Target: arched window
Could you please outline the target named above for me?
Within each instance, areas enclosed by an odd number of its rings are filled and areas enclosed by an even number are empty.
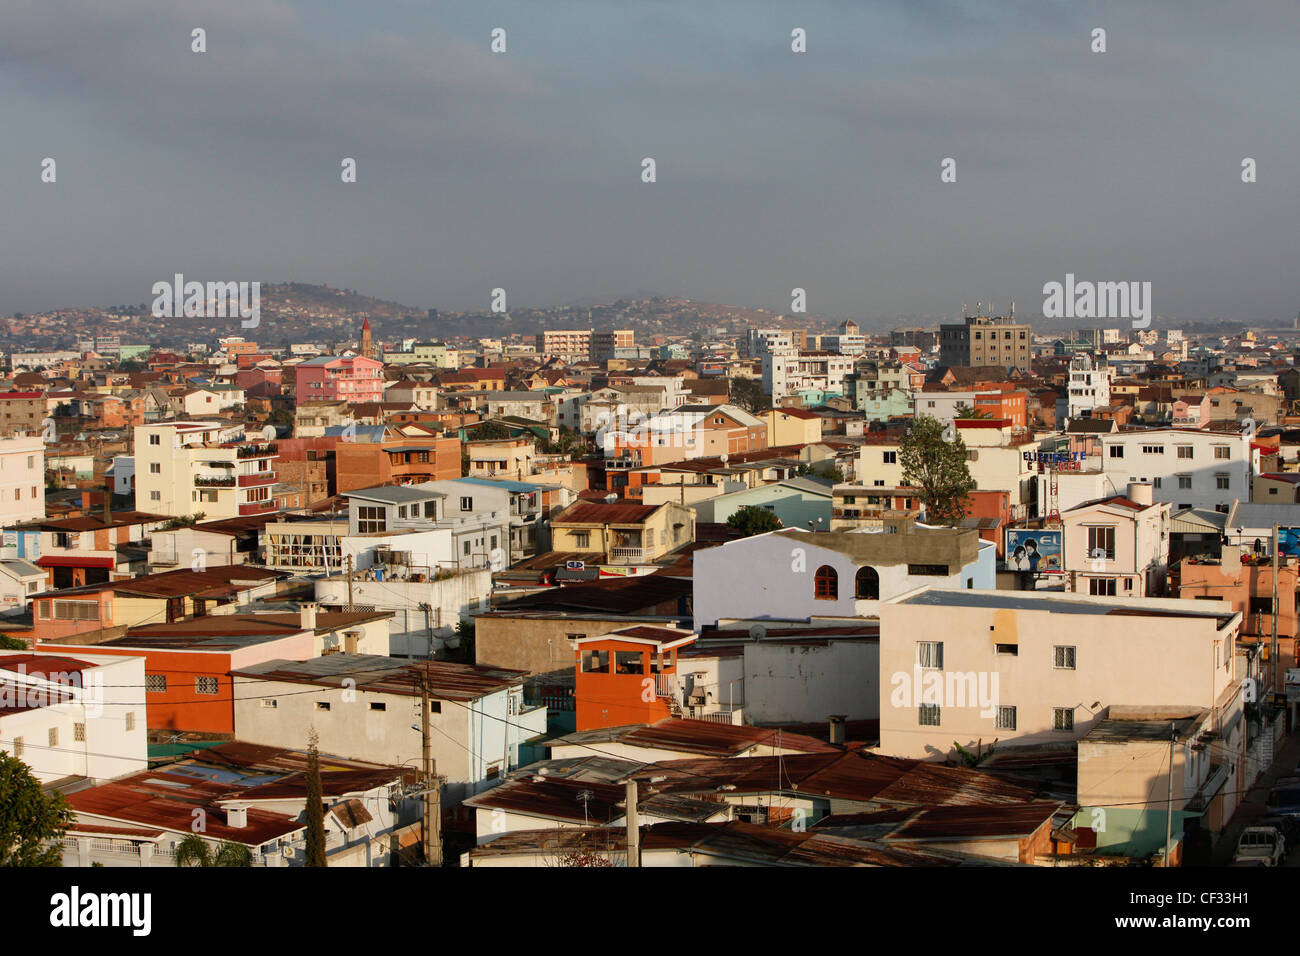
[[[838,600],[838,575],[834,568],[827,566],[820,566],[815,575],[815,583],[814,598],[820,600]]]
[[[878,573],[871,567],[863,567],[856,573],[856,598],[862,600],[878,600],[880,596]]]

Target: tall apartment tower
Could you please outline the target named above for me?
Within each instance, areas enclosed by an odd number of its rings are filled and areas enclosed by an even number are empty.
[[[941,324],[939,365],[973,367],[1000,365],[1008,369],[1017,368],[1027,372],[1030,368],[1032,326],[1027,323],[1017,323],[1013,317],[967,316],[962,324]]]

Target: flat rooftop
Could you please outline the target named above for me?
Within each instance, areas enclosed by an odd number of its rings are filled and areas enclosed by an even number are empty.
[[[1023,610],[1065,614],[1209,618],[1215,619],[1221,627],[1236,614],[1230,609],[1225,612],[1221,602],[1196,602],[1178,599],[1122,599],[1075,594],[1005,591],[955,590],[930,588],[901,597],[889,603],[933,606]]]

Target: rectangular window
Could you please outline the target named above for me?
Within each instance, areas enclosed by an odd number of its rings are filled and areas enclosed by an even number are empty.
[[[1054,646],[1054,668],[1075,670],[1076,646]]]
[[[127,732],[133,732],[135,729],[135,718],[136,716],[134,712],[127,712],[125,716],[125,728]]]
[[[586,549],[590,547],[590,531],[574,532],[574,539],[575,547],[582,549]]]
[[[58,727],[51,727],[48,732],[48,746],[51,748],[57,748],[59,743]]]
[[[218,678],[214,676],[200,676],[196,678],[196,693],[210,696],[218,694],[219,689]]]
[[[609,673],[609,650],[586,650],[581,653],[581,665],[583,673]]]
[[[1231,450],[1229,446],[1218,445],[1213,447],[1215,459],[1223,460],[1231,458]]]
[[[1192,477],[1189,475],[1180,475],[1178,478],[1178,488],[1182,490],[1192,489]]]
[[[331,711],[331,703],[327,701],[317,701],[315,704],[315,710],[320,711]]]
[[[464,512],[473,511],[473,497],[460,497],[460,510]]]
[[[1124,446],[1120,445],[1113,445],[1109,447],[1109,458],[1122,459],[1124,456]]]
[[[85,742],[85,724],[79,722],[74,724],[74,742]]]
[[[159,446],[161,443],[160,435],[156,434],[151,434],[149,437],[149,444],[153,446]]]
[[[643,655],[638,651],[616,651],[614,656],[615,660],[615,673],[620,674],[642,674],[644,670]]]
[[[427,518],[436,519],[436,500],[431,500],[424,502],[424,516]]]
[[[1216,474],[1216,488],[1220,490],[1230,489],[1230,476],[1226,474]]]
[[[1000,655],[1018,656],[1018,644],[995,644],[995,652]]]
[[[1187,445],[1177,446],[1177,458],[1182,459],[1192,459],[1194,456],[1194,450],[1193,446]]]
[[[931,726],[936,727],[941,725],[941,719],[940,706],[933,704],[921,704],[918,709],[918,724],[921,726]]]
[[[165,675],[154,674],[146,675],[146,693],[162,693],[167,691],[167,680]]]
[[[1164,455],[1164,447],[1161,445],[1146,445],[1142,447],[1142,454],[1155,454]]]
[[[358,506],[358,533],[374,533],[386,531],[386,509],[381,506]]]
[[[919,667],[927,669],[943,669],[943,642],[917,642],[917,663]]]
[[[369,702],[369,710],[382,712],[386,711],[386,702]]]
[[[1116,581],[1112,578],[1089,578],[1089,593],[1094,596],[1116,596]]]
[[[1074,728],[1074,713],[1072,708],[1053,708],[1053,729],[1057,731],[1067,731],[1072,732]]]
[[[1115,560],[1115,527],[1105,526],[1107,527],[1088,527],[1088,559],[1102,558],[1109,560]]]
[[[949,575],[949,565],[914,564],[908,564],[908,576],[928,576],[945,577]]]
[[[1007,730],[1014,731],[1016,728],[1016,707],[1012,706],[998,706],[995,721],[995,729],[1000,730]]]
[[[278,709],[278,703],[276,699],[272,698],[263,698],[261,702],[261,707],[264,709]]]
[[[15,759],[20,759],[24,756],[25,750],[25,742],[23,737],[15,737],[12,742],[13,752],[12,754]]]
[[[897,451],[885,451],[883,454],[883,464],[897,464]]]

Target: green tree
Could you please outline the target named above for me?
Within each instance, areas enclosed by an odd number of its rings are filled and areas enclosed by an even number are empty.
[[[181,867],[252,867],[252,854],[247,846],[229,841],[224,841],[219,844],[214,852],[209,842],[196,833],[191,833],[177,845],[175,852],[175,865]]]
[[[898,459],[903,471],[903,484],[918,489],[928,522],[954,526],[964,517],[968,495],[977,486],[969,471],[965,445],[955,428],[946,428],[937,420],[928,416],[917,417],[901,442]]]
[[[732,514],[726,521],[726,526],[730,529],[738,532],[747,537],[776,530],[782,527],[782,522],[773,512],[758,506],[744,506]]]
[[[26,764],[4,752],[0,752],[0,867],[57,867],[62,865],[62,836],[73,823],[72,813],[59,793],[46,795]]]
[[[29,649],[27,643],[19,638],[15,638],[9,635],[0,633],[0,650],[16,650],[21,651]]]
[[[318,735],[313,728],[309,735],[308,762],[306,773],[307,794],[306,799],[306,830],[305,839],[306,867],[328,867],[326,855],[326,842],[324,826],[324,806],[319,764]]]
[[[761,380],[750,378],[738,378],[728,379],[729,393],[729,403],[745,411],[752,413],[770,407],[770,397],[764,392]]]
[[[505,425],[499,422],[490,420],[480,424],[471,425],[467,427],[467,437],[471,440],[505,440],[512,437],[511,430]]]

